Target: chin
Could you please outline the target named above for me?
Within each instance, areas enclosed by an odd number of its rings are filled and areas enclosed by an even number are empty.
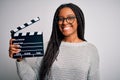
[[[69,37],[71,34],[63,34],[65,37]]]

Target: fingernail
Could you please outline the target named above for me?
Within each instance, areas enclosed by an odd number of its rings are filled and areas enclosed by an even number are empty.
[[[18,49],[17,52],[18,53],[22,50],[20,49]]]
[[[21,50],[22,49],[18,49],[20,53]]]
[[[19,45],[16,46],[19,48],[21,48],[21,46]]]
[[[17,47],[20,47],[20,45],[17,45]]]

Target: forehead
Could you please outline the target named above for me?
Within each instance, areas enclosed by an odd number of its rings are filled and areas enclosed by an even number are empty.
[[[68,7],[65,7],[61,9],[59,13],[59,16],[64,16],[71,15],[75,15],[75,14],[72,9]]]

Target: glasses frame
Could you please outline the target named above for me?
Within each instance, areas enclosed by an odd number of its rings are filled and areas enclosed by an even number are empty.
[[[58,20],[58,24],[63,24],[64,20],[65,22],[65,19],[68,24],[72,24],[75,20],[76,16],[71,16],[64,18],[65,17],[61,17],[61,20],[59,16]],[[71,18],[72,22],[69,21]]]

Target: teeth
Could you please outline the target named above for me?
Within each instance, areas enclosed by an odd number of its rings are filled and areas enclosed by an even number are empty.
[[[63,30],[67,30],[71,28],[69,27],[64,27]]]

